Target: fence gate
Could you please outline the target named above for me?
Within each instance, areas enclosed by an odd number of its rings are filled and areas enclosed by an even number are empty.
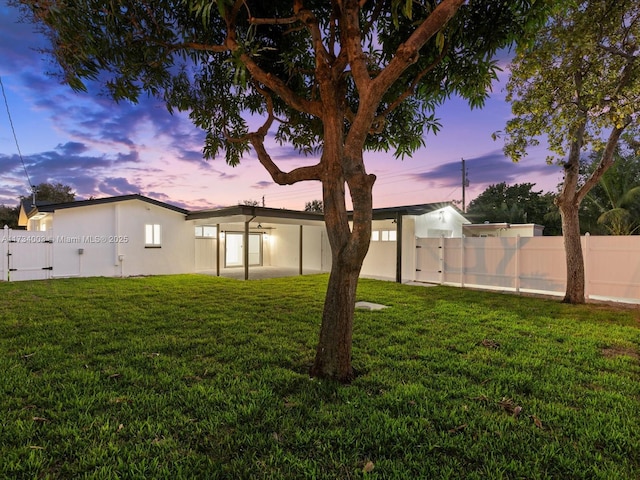
[[[416,280],[420,282],[433,283],[440,283],[442,280],[442,267],[444,251],[442,247],[442,242],[440,238],[416,238]]]
[[[51,232],[37,232],[22,230],[12,230],[5,227],[1,241],[2,246],[0,250],[3,265],[0,269],[3,281],[35,280],[51,278],[53,267],[53,238]]]

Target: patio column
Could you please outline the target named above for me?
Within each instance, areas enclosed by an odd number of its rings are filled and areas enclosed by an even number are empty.
[[[250,220],[245,222],[244,231],[243,250],[244,278],[244,280],[248,280],[249,276],[249,226]]]
[[[299,228],[299,275],[303,275],[303,225],[300,225]]]
[[[220,277],[220,264],[221,238],[220,223],[216,224],[216,276]]]
[[[402,283],[402,252],[403,244],[402,229],[403,231],[402,222],[403,216],[401,213],[397,213],[396,218],[396,227],[397,231],[396,236],[396,283]]]

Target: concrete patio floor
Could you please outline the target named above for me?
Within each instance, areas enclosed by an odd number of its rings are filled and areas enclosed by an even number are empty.
[[[249,280],[256,280],[272,278],[299,276],[299,268],[288,268],[268,266],[254,266],[249,268]],[[238,280],[244,280],[244,267],[234,267],[232,268],[223,268],[219,271],[221,277],[237,279]],[[436,286],[436,284],[409,281],[404,284],[411,285],[428,287],[431,286]],[[302,275],[308,275],[326,273],[318,270],[308,270],[304,269]],[[216,276],[216,270],[199,271],[198,273],[209,275]],[[364,278],[371,278],[386,281],[392,281],[387,278],[369,276]]]
[[[299,268],[288,268],[268,266],[253,266],[249,268],[248,280],[255,280],[271,278],[286,277],[299,276]],[[220,275],[222,277],[244,280],[244,267],[234,267],[232,268],[220,268]],[[216,276],[216,271],[214,270],[200,271],[197,273]],[[322,273],[323,272],[312,270],[303,270],[303,275],[316,274]]]

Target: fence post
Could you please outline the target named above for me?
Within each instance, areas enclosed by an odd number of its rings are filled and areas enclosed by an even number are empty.
[[[516,235],[515,246],[515,285],[514,285],[516,293],[520,293],[520,239],[520,235]]]
[[[9,281],[9,269],[10,265],[9,264],[10,254],[9,247],[10,231],[8,225],[5,225],[3,229],[4,231],[4,235],[2,243],[4,244],[2,249],[3,255],[6,255],[6,263],[3,264],[6,266],[6,278],[3,278],[3,280]]]
[[[465,272],[465,262],[464,241],[465,237],[463,234],[461,237],[461,256],[460,277],[460,286],[464,288]]]
[[[585,241],[584,246],[583,258],[584,264],[585,286],[585,292],[584,290],[585,299],[589,299],[589,293],[590,287],[589,289],[590,279],[589,265],[590,251],[590,234],[588,231],[584,236]]]
[[[440,285],[444,284],[445,272],[444,273],[445,265],[445,250],[444,235],[440,235],[439,246],[439,263]]]

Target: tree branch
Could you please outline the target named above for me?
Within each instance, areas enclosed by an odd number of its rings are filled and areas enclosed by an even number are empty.
[[[264,146],[264,136],[257,132],[249,135],[249,139],[258,156],[260,162],[268,172],[275,183],[282,185],[291,185],[301,181],[314,180],[321,181],[321,167],[320,163],[314,165],[297,168],[288,172],[283,172],[273,161],[271,157],[266,150]]]
[[[344,27],[341,33],[342,40],[341,43],[345,48],[354,81],[359,91],[364,92],[368,90],[371,80],[367,67],[366,56],[362,49],[362,42],[359,17],[360,7],[358,0],[344,0],[342,4],[341,16]]]
[[[405,99],[414,94],[417,86],[425,75],[432,71],[442,60],[448,51],[449,45],[445,45],[438,57],[428,66],[416,75],[414,79],[407,89],[398,96],[394,102],[389,105],[381,115],[382,117],[387,115],[401,104]]]
[[[576,197],[579,203],[587,194],[599,181],[608,168],[614,163],[615,158],[614,154],[622,133],[631,122],[631,118],[627,118],[622,126],[612,128],[600,160],[597,167],[581,187],[577,191]]]
[[[374,120],[376,110],[386,92],[408,67],[417,61],[419,57],[419,51],[457,12],[466,0],[443,0],[416,29],[406,41],[397,48],[394,57],[387,65],[374,79],[367,82],[362,82],[365,89],[361,91],[361,98],[360,107],[352,128],[349,133],[349,138],[353,135],[367,135],[369,127]],[[350,139],[357,143],[364,142],[364,137],[358,140],[354,138]]]
[[[322,119],[323,111],[321,103],[316,101],[310,101],[298,95],[286,85],[283,80],[263,70],[248,53],[244,52],[237,40],[237,36],[235,28],[235,15],[238,11],[237,7],[231,12],[227,12],[225,19],[228,30],[225,44],[228,49],[233,52],[240,52],[239,58],[254,79],[274,92],[286,103],[292,108]],[[296,12],[295,19],[304,19],[306,15],[301,12]],[[254,20],[266,23],[269,19],[254,19],[251,16],[250,21]],[[242,4],[242,0],[238,0],[235,5]],[[274,22],[278,19],[273,19]]]
[[[254,132],[248,134],[239,139],[232,139],[227,137],[227,141],[236,142],[249,141],[258,155],[258,159],[268,172],[276,184],[281,185],[288,185],[307,180],[320,180],[320,164],[298,168],[288,172],[283,172],[274,162],[264,146],[264,140],[275,118],[273,110],[273,99],[269,93],[258,85],[254,84],[255,89],[264,96],[267,107],[267,118],[263,124]]]
[[[226,52],[230,50],[226,45],[214,45],[206,44],[195,42],[183,42],[185,43],[169,44],[161,44],[171,50],[193,50],[209,52],[218,53],[222,53]]]
[[[432,37],[440,30],[444,27],[449,20],[454,17],[458,10],[466,0],[443,0],[416,29],[410,37],[402,44],[398,48],[394,57],[376,78],[372,82],[372,96],[379,101],[382,96],[400,76],[404,70],[417,61],[419,55],[419,51],[427,42]]]
[[[610,53],[614,55],[622,57],[629,61],[635,61],[637,57],[630,53],[615,47],[599,44],[598,47],[606,52]]]

